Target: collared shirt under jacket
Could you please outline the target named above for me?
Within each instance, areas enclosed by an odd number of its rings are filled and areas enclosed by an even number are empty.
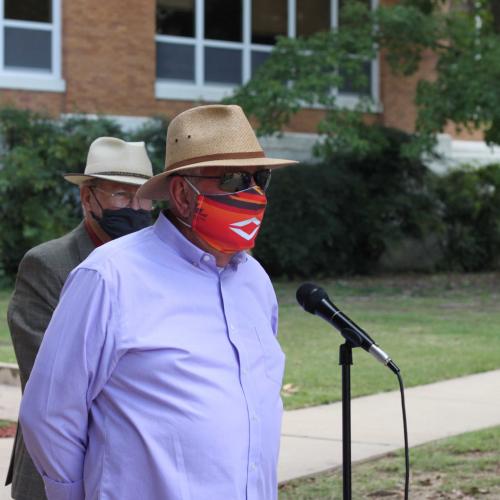
[[[280,393],[285,358],[277,341],[277,302],[270,280],[259,264],[244,252],[234,256],[230,264],[220,272],[212,256],[190,243],[162,214],[154,226],[99,247],[71,273],[43,341],[21,405],[21,423],[27,447],[45,483],[49,500],[202,500],[272,500],[277,498],[277,467],[282,409]]]

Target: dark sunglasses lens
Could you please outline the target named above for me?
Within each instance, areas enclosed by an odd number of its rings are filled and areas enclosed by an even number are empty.
[[[256,172],[253,177],[254,177],[255,182],[261,189],[265,191],[268,187],[271,179],[271,170],[269,169],[264,169],[266,170],[261,170]]]
[[[223,191],[230,192],[236,192],[247,189],[251,183],[251,175],[247,173],[241,172],[234,172],[225,174],[221,178],[220,187]]]
[[[234,172],[225,174],[221,177],[220,186],[221,189],[227,192],[236,192],[248,189],[251,185],[252,178],[252,174],[244,172]],[[255,180],[255,184],[263,190],[266,190],[270,182],[271,174],[271,170],[267,169],[258,171],[253,174],[253,179]]]

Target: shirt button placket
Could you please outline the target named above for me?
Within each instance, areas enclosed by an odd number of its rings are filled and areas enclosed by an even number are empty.
[[[247,500],[262,500],[259,496],[259,459],[261,452],[261,427],[259,418],[255,410],[258,401],[256,388],[250,372],[247,366],[248,361],[245,357],[246,351],[241,338],[242,333],[239,330],[233,318],[230,300],[224,300],[224,290],[223,279],[220,283],[224,305],[229,336],[231,341],[236,348],[239,354],[240,372],[240,381],[242,390],[247,404],[249,431],[248,477],[247,488]]]
[[[247,500],[259,500],[258,496],[259,494],[258,488],[259,480],[259,462],[261,451],[261,425],[259,417],[256,411],[257,400],[255,397],[255,388],[253,382],[252,377],[246,376],[248,410],[249,418],[250,441],[249,442],[249,469],[247,491]]]

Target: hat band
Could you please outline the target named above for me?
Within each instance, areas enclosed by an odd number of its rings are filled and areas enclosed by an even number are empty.
[[[180,167],[201,162],[216,160],[223,160],[227,159],[229,160],[242,159],[261,158],[265,158],[265,155],[263,151],[254,151],[256,152],[227,153],[223,153],[207,155],[189,158],[189,159],[179,161],[174,163],[165,169],[165,171],[169,171]]]
[[[149,179],[152,177],[151,176],[143,174],[129,172],[115,171],[105,171],[103,172],[97,172],[90,174],[83,174],[86,175],[113,175],[118,176],[135,177],[145,179]]]

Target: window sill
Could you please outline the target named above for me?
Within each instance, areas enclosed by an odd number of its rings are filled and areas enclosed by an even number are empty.
[[[207,101],[218,102],[224,98],[231,96],[236,87],[229,85],[207,85],[199,86],[193,83],[186,83],[161,80],[157,80],[155,84],[155,99],[177,100],[200,101]],[[360,98],[354,94],[341,94],[337,96],[337,102],[339,106],[349,109],[355,109],[360,102]],[[369,112],[376,113],[381,113],[383,110],[381,102],[373,103]],[[312,109],[324,109],[324,107],[319,105],[304,105],[304,107]]]
[[[53,92],[65,92],[66,88],[66,84],[64,80],[51,75],[36,74],[29,72],[20,72],[0,73],[0,88],[7,89]]]
[[[155,86],[155,97],[158,99],[212,101],[217,102],[231,95],[235,87],[230,85],[207,85],[199,86],[193,83],[186,83],[161,80],[157,80]]]

